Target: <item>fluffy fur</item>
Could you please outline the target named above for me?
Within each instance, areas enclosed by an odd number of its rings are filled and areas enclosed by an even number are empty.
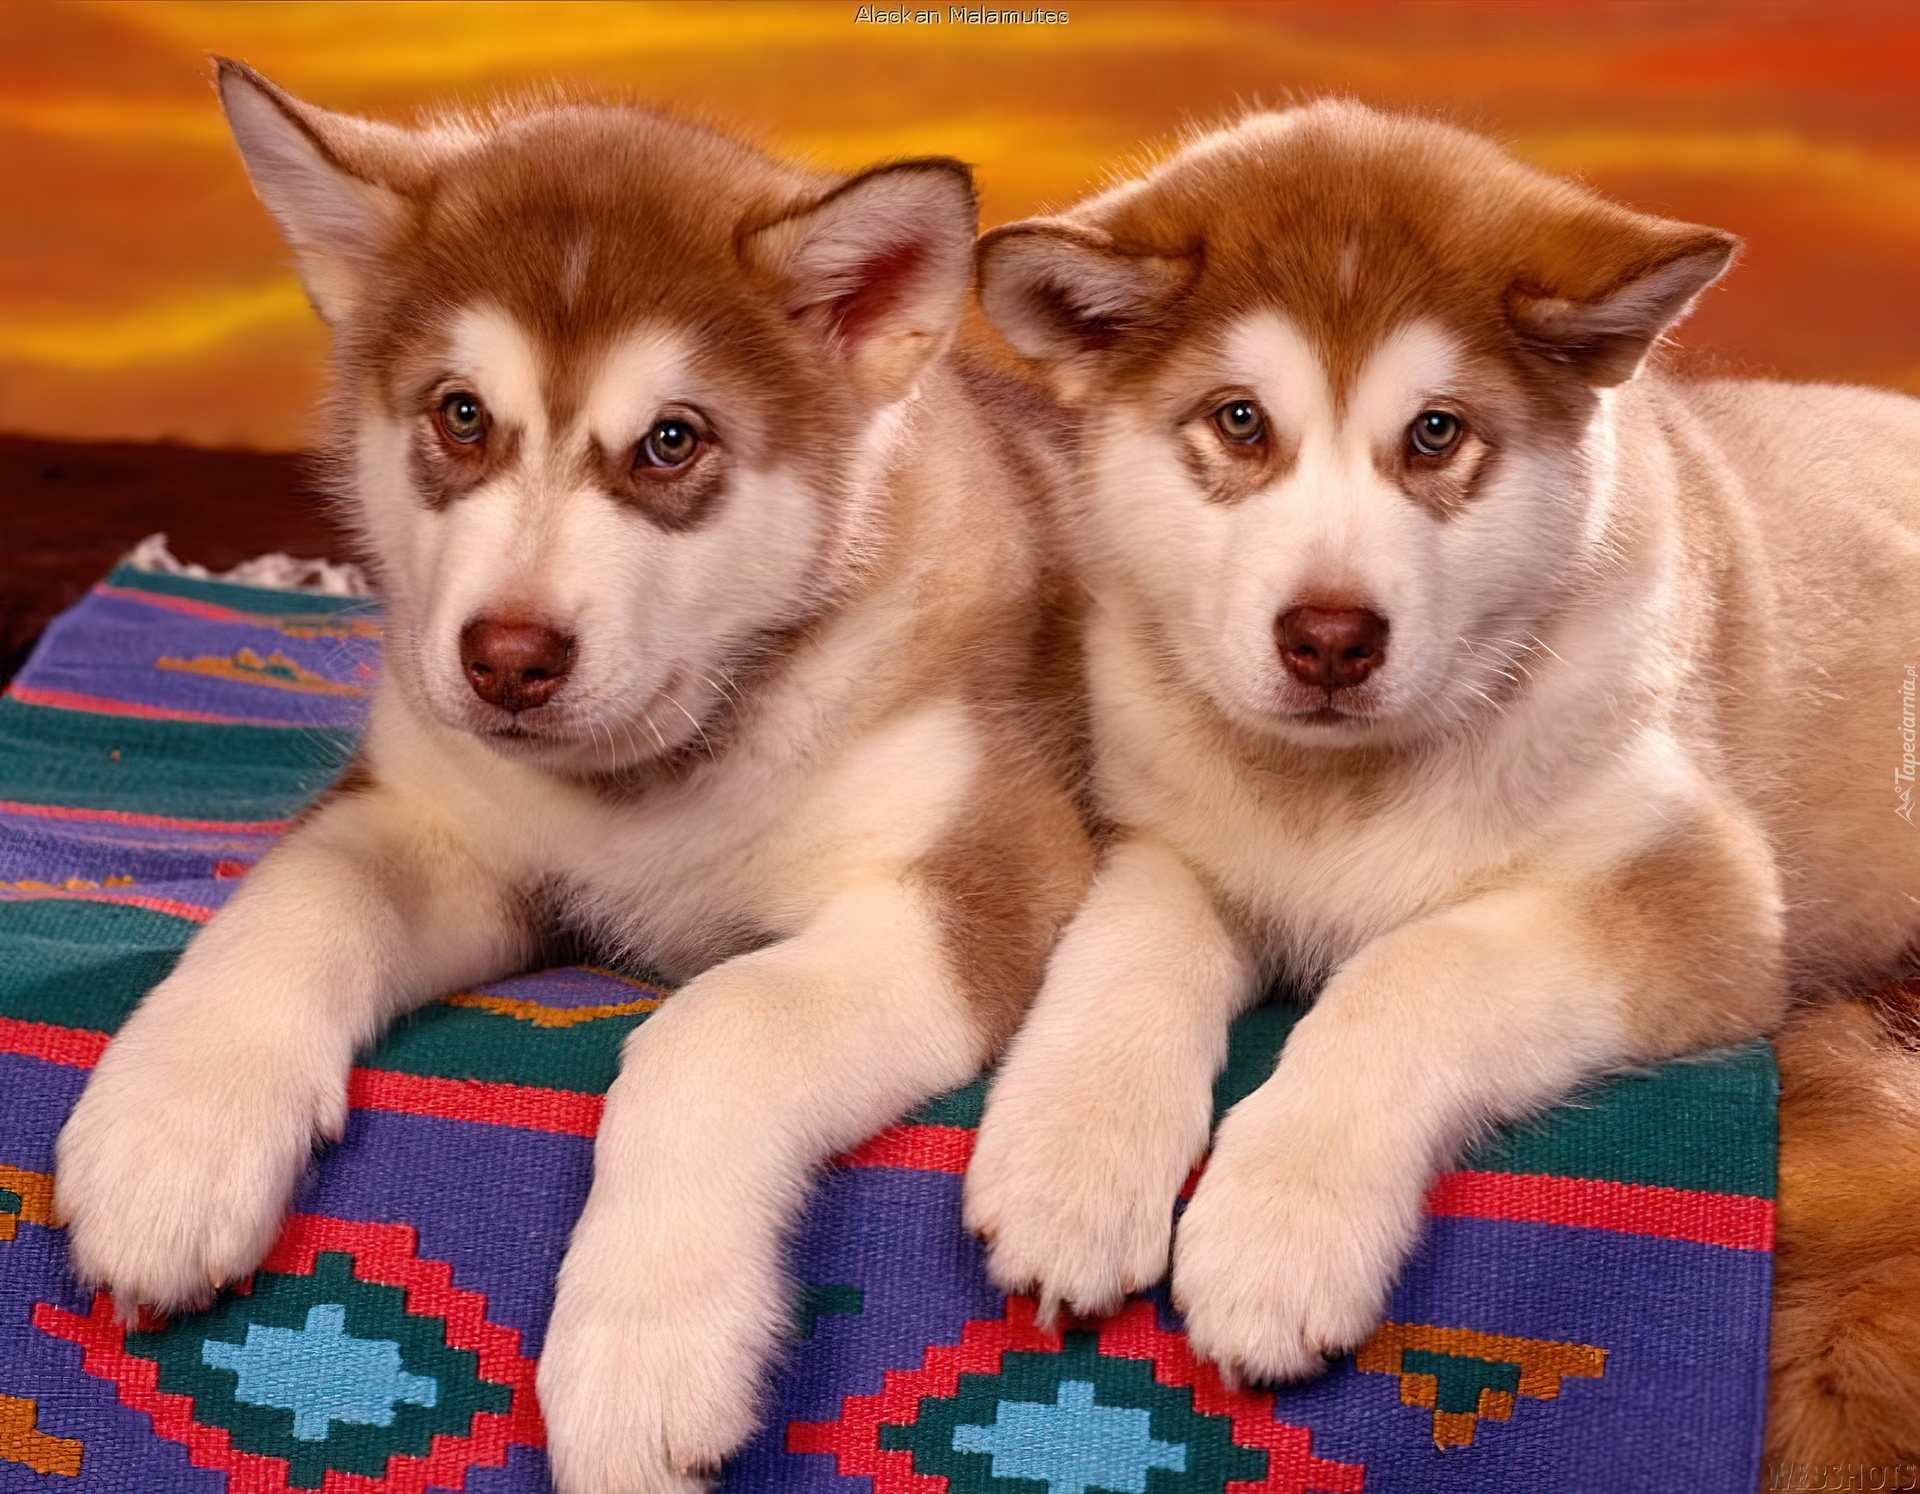
[[[1871,997],[1812,1005],[1794,1016],[1774,1040],[1781,1076],[1779,1204],[1768,1455],[1769,1464],[1838,1469],[1848,1463],[1901,1469],[1911,1482],[1920,1456],[1920,1213],[1920,982],[1910,980]]]
[[[111,1042],[59,1141],[57,1195],[77,1272],[133,1303],[181,1309],[252,1269],[271,1242],[316,1141],[341,1135],[351,1057],[397,1015],[438,994],[525,968],[556,934],[643,961],[685,986],[629,1039],[596,1144],[594,1184],[565,1261],[538,1377],[554,1477],[563,1494],[690,1490],[753,1430],[760,1376],[791,1321],[782,1242],[818,1166],[992,1057],[1031,996],[1055,932],[1083,890],[1090,855],[1053,751],[1048,587],[1035,494],[1048,475],[1048,405],[948,347],[969,293],[976,209],[966,169],[948,160],[897,163],[841,180],[786,167],[727,138],[633,109],[565,105],[411,131],[325,113],[224,62],[219,89],[248,167],[336,341],[338,456],[387,601],[387,658],[360,757],[333,794],[268,854]],[[521,651],[485,653],[487,628]]]
[[[982,304],[1077,412],[1081,455],[1072,544],[1091,596],[1087,641],[1095,793],[1114,838],[991,1094],[968,1182],[967,1219],[988,1243],[995,1281],[1094,1313],[1167,1272],[1197,1349],[1235,1374],[1266,1381],[1307,1376],[1370,1332],[1419,1229],[1425,1188],[1482,1131],[1560,1099],[1597,1074],[1763,1033],[1787,1012],[1791,992],[1883,978],[1920,932],[1920,836],[1902,812],[1901,688],[1920,659],[1920,402],[1858,389],[1674,381],[1645,365],[1653,344],[1733,258],[1728,234],[1629,212],[1441,125],[1333,103],[1245,119],[1060,216],[997,229],[982,241]],[[1175,1239],[1175,1192],[1208,1145],[1208,1091],[1231,1018],[1280,974],[1320,988],[1269,1081],[1226,1116]],[[1292,653],[1295,610],[1372,620],[1384,642],[1350,678],[1318,678]],[[1787,1307],[1787,1342],[1853,1339],[1858,1370],[1888,1348],[1841,1311],[1798,1317]],[[1790,1083],[1788,1127],[1817,1073]],[[1908,1078],[1886,1100],[1912,1115]],[[1789,1189],[1784,1238],[1802,1227]]]

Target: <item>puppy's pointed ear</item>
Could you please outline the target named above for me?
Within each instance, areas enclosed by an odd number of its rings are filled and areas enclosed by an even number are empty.
[[[814,326],[845,360],[857,385],[885,403],[905,396],[924,367],[941,350],[959,322],[970,286],[977,207],[970,169],[954,159],[930,158],[878,166],[845,182],[820,199],[772,223],[748,229],[740,240],[740,257],[752,272],[770,282],[790,316]]]
[[[1725,231],[1600,206],[1551,227],[1534,246],[1534,264],[1508,295],[1508,314],[1517,332],[1538,354],[1570,367],[1591,385],[1604,388],[1624,382],[1638,372],[1655,340],[1690,312],[1699,295],[1728,269],[1742,241]]]
[[[408,131],[319,109],[293,97],[244,64],[218,58],[217,86],[229,125],[255,189],[294,251],[300,278],[315,309],[331,325],[348,318],[365,295],[380,254],[396,232],[402,213],[402,199],[392,184],[411,158],[425,158]]]
[[[1048,219],[1036,219],[995,228],[980,239],[978,261],[983,312],[1015,350],[1048,368],[1058,384],[1070,391],[1085,382],[1101,355],[1132,330],[1151,325],[1190,281],[1194,265],[1191,256],[1125,252],[1100,230]]]

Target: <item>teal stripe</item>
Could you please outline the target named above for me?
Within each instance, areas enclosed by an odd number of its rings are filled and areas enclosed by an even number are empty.
[[[139,570],[122,563],[111,572],[104,583],[113,587],[188,598],[244,612],[279,617],[352,611],[379,612],[378,603],[371,599],[331,596],[314,593],[269,589]]]
[[[344,728],[264,727],[146,720],[30,705],[10,697],[0,699],[0,797],[28,803],[223,820],[256,820],[286,817],[310,803],[344,767],[354,748],[358,733]]]
[[[1550,1174],[1772,1198],[1776,1190],[1778,1077],[1771,1048],[1763,1039],[1738,1047],[1718,1050],[1601,1084],[1532,1123],[1489,1140],[1475,1151],[1467,1166],[1492,1171]]]
[[[1474,1170],[1546,1174],[1768,1198],[1775,1195],[1778,1079],[1770,1046],[1759,1040],[1599,1083],[1533,1122],[1496,1133],[1457,1165]],[[1282,995],[1243,1015],[1231,1030],[1228,1060],[1214,1087],[1215,1121],[1271,1077],[1284,1041],[1306,1009]],[[923,1106],[912,1119],[921,1124],[977,1125],[985,1086],[980,1082]]]
[[[646,1018],[641,1013],[596,1019],[569,1027],[545,1028],[507,1015],[434,1003],[399,1021],[372,1049],[355,1060],[364,1067],[422,1075],[604,1094],[618,1073],[622,1040]]]
[[[141,997],[168,974],[198,926],[182,919],[138,907],[79,901],[49,900],[0,903],[0,1015],[48,1024],[109,1032],[117,1028]]]

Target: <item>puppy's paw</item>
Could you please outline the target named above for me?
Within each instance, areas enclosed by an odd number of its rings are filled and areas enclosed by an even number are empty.
[[[750,1437],[759,1421],[761,1375],[789,1319],[779,1276],[730,1258],[732,1240],[622,1225],[607,1214],[594,1219],[591,1207],[565,1260],[537,1379],[556,1494],[687,1494],[708,1488],[721,1463]]]
[[[286,1056],[217,1040],[137,1015],[106,1052],[57,1142],[54,1214],[66,1222],[71,1270],[79,1280],[111,1290],[123,1314],[138,1304],[169,1312],[202,1307],[219,1288],[253,1271],[279,1234],[293,1189],[311,1161],[316,1142],[341,1136],[347,1112],[343,1076],[310,1074]]]
[[[1065,1089],[1014,1071],[1001,1078],[983,1119],[965,1184],[965,1223],[986,1245],[988,1275],[1002,1290],[1039,1297],[1043,1322],[1063,1306],[1075,1317],[1098,1317],[1114,1311],[1127,1294],[1149,1288],[1167,1273],[1174,1200],[1204,1137],[1204,1115],[1197,1126],[1151,1125],[1143,1108],[1116,1102],[1123,1085],[1093,1099],[1080,1083]]]
[[[1391,1288],[1418,1234],[1423,1179],[1414,1171],[1395,1177],[1369,1176],[1363,1168],[1344,1173],[1339,1163],[1309,1141],[1299,1152],[1236,1142],[1226,1127],[1180,1225],[1175,1245],[1172,1295],[1196,1354],[1217,1363],[1231,1383],[1276,1383],[1319,1375],[1328,1360],[1360,1345],[1379,1323]]]

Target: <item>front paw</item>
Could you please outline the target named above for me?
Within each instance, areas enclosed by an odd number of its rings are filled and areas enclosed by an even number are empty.
[[[562,1267],[555,1306],[538,1369],[538,1392],[547,1431],[549,1461],[557,1494],[688,1494],[707,1489],[721,1462],[744,1443],[758,1424],[761,1375],[788,1321],[786,1294],[777,1272],[752,1265],[740,1237],[659,1229],[594,1211],[591,1202]]]
[[[236,1047],[228,1034],[200,1032],[136,1015],[106,1051],[57,1142],[54,1214],[66,1222],[71,1271],[80,1281],[110,1289],[124,1315],[140,1304],[168,1313],[204,1306],[216,1290],[252,1271],[279,1235],[294,1187],[310,1163],[317,1140],[341,1135],[347,1110],[343,1078],[309,1074],[281,1055]]]
[[[1149,1288],[1167,1273],[1174,1201],[1204,1140],[1204,1113],[1191,1125],[1154,1124],[1148,1107],[1125,1104],[1118,1086],[1099,1099],[1056,1089],[1016,1073],[1002,1076],[986,1109],[965,1183],[965,1224],[986,1246],[988,1276],[1005,1292],[1037,1296],[1043,1323],[1062,1306],[1077,1317],[1100,1317],[1117,1309],[1125,1295]]]
[[[1171,1292],[1195,1353],[1216,1363],[1231,1383],[1276,1383],[1310,1378],[1324,1370],[1327,1360],[1359,1346],[1380,1322],[1391,1288],[1418,1235],[1423,1179],[1416,1168],[1366,1167],[1300,1133],[1273,1143],[1233,1131],[1230,1116],[1178,1230]]]

